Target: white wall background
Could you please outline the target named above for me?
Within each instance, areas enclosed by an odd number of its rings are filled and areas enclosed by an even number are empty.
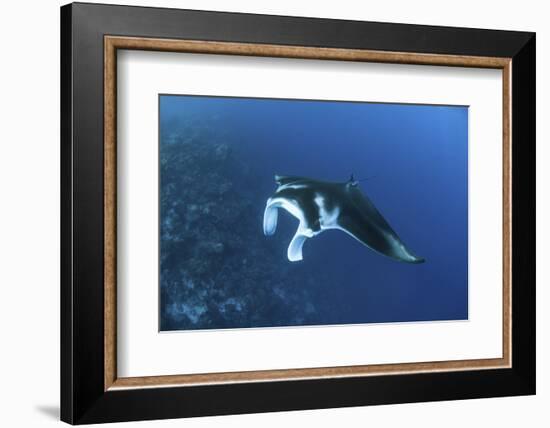
[[[30,0],[5,2],[0,7],[1,56],[0,77],[0,327],[0,418],[2,427],[40,427],[58,425],[59,387],[59,74],[59,7],[63,2],[56,0]],[[550,238],[550,228],[544,220],[550,217],[550,169],[545,167],[550,161],[548,117],[549,75],[550,28],[548,21],[550,14],[542,1],[493,1],[466,0],[451,3],[434,0],[405,0],[362,2],[356,0],[322,1],[271,0],[262,2],[248,0],[164,0],[120,1],[127,4],[379,21],[537,31],[537,39],[538,205],[537,209],[538,251],[537,329],[538,351],[538,396],[522,397],[294,412],[139,423],[143,426],[173,427],[195,427],[364,426],[451,427],[484,426],[514,427],[521,426],[538,427],[549,426],[550,370],[548,363],[550,352],[549,316],[545,309],[549,302],[550,268],[550,251],[544,242]]]

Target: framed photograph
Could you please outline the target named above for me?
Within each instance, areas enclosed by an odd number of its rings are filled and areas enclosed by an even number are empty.
[[[75,424],[535,394],[535,37],[534,33],[87,4],[76,4],[61,7],[61,191],[62,195],[61,370],[61,418]]]

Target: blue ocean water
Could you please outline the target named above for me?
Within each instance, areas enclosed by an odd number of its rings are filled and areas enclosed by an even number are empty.
[[[468,108],[463,106],[445,106],[167,95],[159,95],[160,133],[160,330],[172,330],[448,320],[468,319]],[[274,236],[263,236],[262,221],[266,201],[276,189],[274,174],[303,176],[321,180],[346,182],[352,174],[361,181],[359,185],[410,250],[427,260],[422,264],[404,264],[380,255],[340,231],[327,231],[305,242],[302,261],[293,263],[287,260],[286,249],[297,228],[297,220],[279,209],[279,225]]]

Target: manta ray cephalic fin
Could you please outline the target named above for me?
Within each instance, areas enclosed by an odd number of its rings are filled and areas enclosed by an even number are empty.
[[[297,229],[296,233],[290,243],[287,252],[287,256],[290,262],[300,261],[303,259],[302,250],[303,245],[308,237],[303,233],[304,230],[301,224]]]
[[[276,231],[278,220],[278,209],[277,205],[273,204],[267,204],[264,212],[263,225],[263,231],[264,235],[269,236],[273,235]]]

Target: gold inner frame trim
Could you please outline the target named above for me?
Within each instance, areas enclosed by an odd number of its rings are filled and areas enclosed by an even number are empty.
[[[284,381],[319,378],[333,378],[416,373],[505,368],[511,367],[512,358],[511,351],[511,276],[512,272],[511,259],[511,194],[512,176],[511,153],[511,58],[412,53],[297,46],[148,38],[105,36],[104,41],[104,390],[152,387],[185,386],[212,384],[272,381]],[[503,219],[503,321],[502,325],[503,345],[502,358],[426,362],[286,369],[253,371],[118,378],[117,373],[116,344],[117,340],[116,299],[117,212],[116,207],[117,172],[116,127],[117,49],[271,57],[406,64],[450,66],[501,69],[503,85]]]

